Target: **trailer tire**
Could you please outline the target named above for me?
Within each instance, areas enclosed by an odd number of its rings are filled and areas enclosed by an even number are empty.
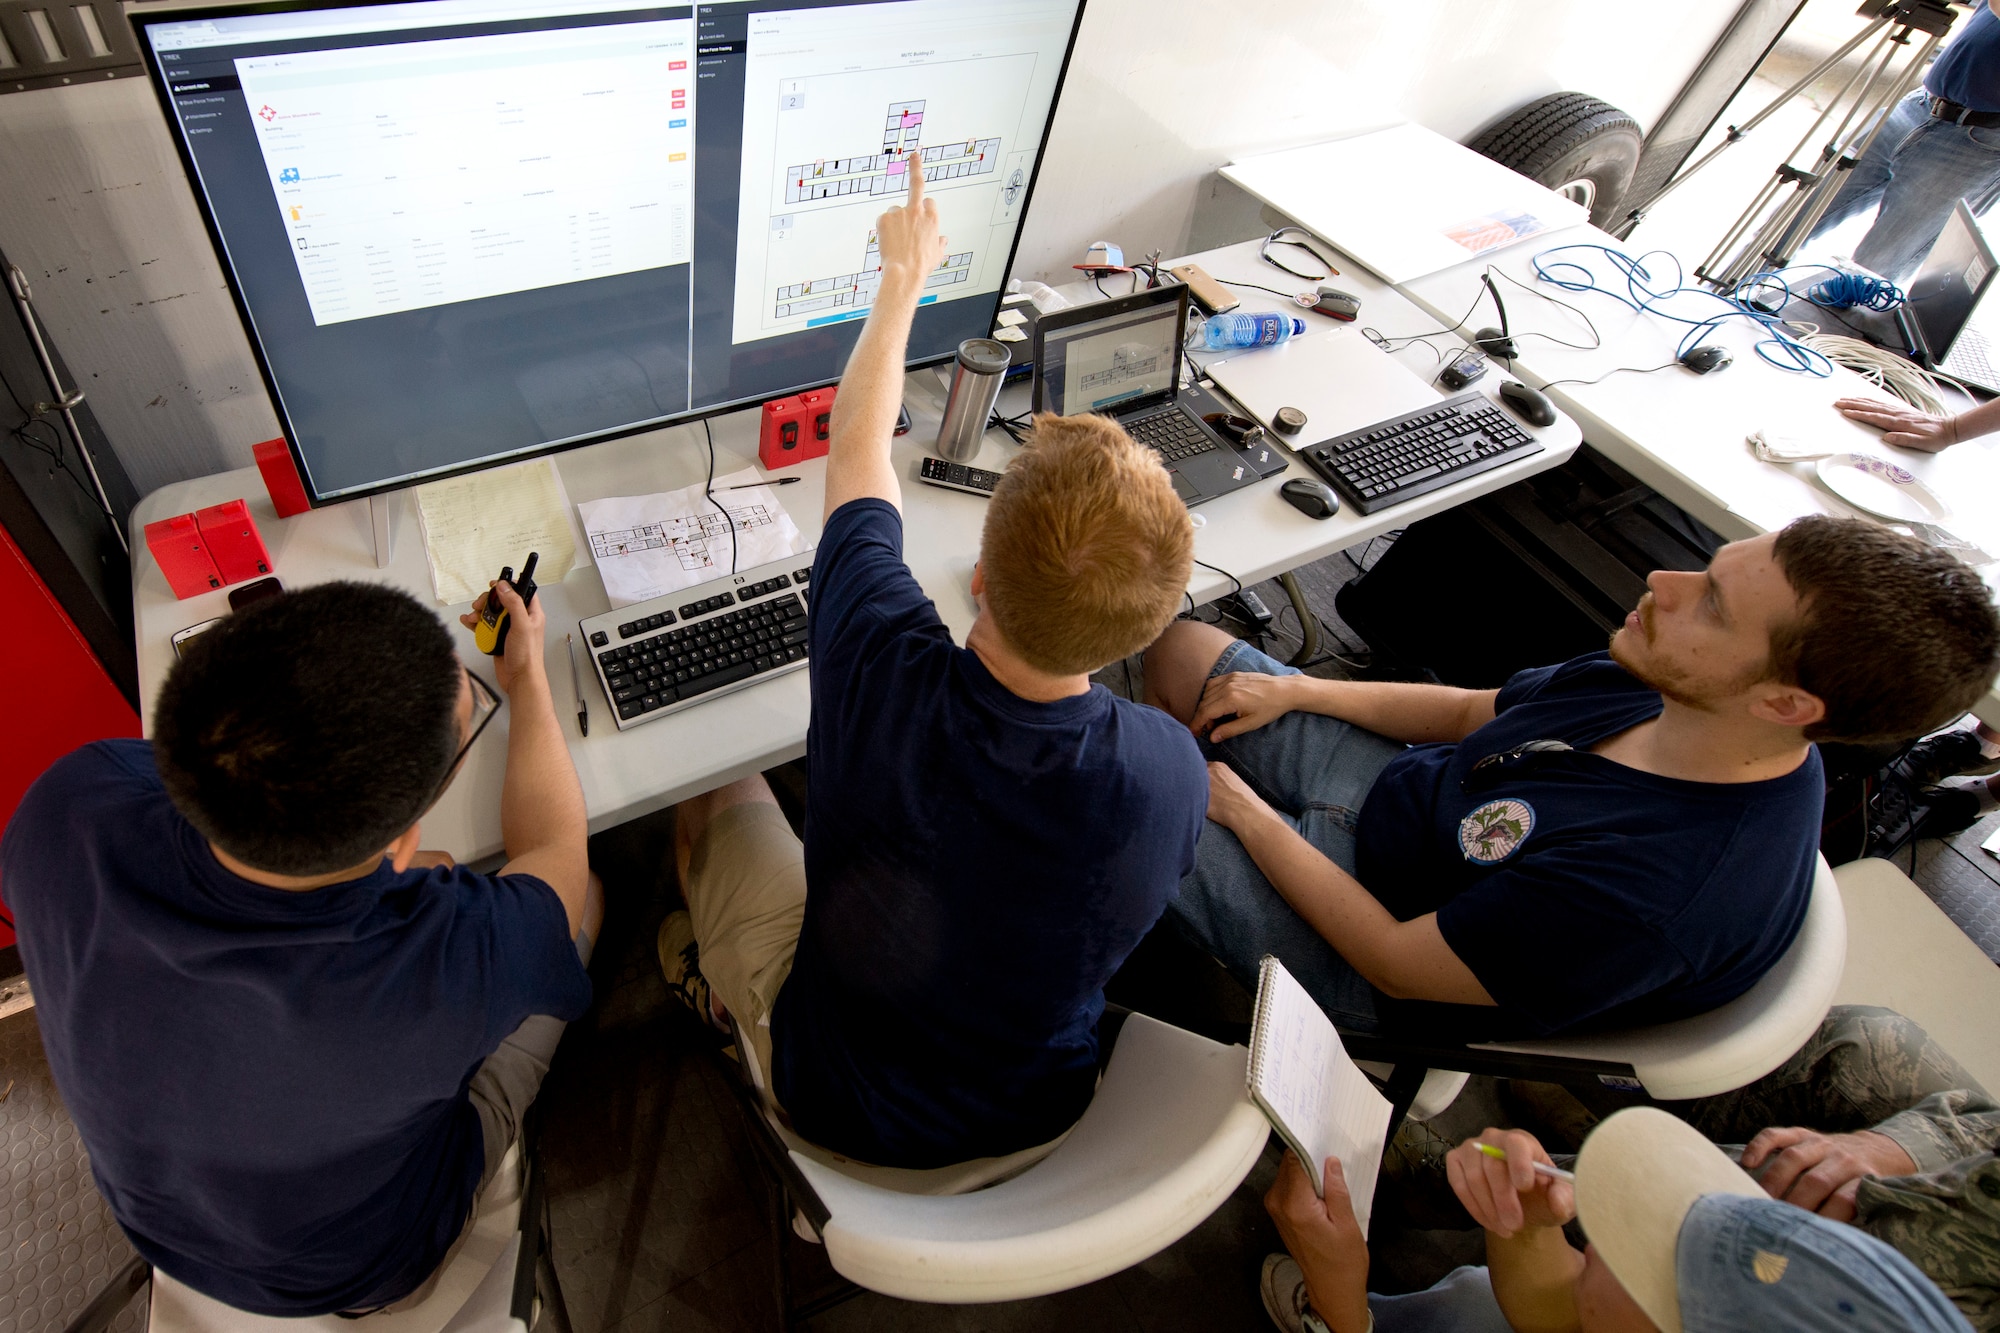
[[[1588,94],[1568,92],[1548,95],[1522,107],[1486,129],[1469,144],[1472,149],[1586,206],[1593,224],[1608,228],[1634,175],[1643,145],[1643,134],[1632,116]]]

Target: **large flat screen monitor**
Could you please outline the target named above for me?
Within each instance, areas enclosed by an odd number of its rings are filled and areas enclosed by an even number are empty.
[[[1082,0],[734,0],[677,7],[620,0],[424,0],[354,7],[285,3],[134,12],[143,50],[308,493],[318,504],[743,406],[838,379],[879,278],[873,221],[905,194],[905,154],[919,149],[950,251],[928,282],[909,345],[910,364],[934,363],[991,327],[1081,12]]]

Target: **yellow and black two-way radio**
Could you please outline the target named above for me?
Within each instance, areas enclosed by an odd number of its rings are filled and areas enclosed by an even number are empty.
[[[504,652],[511,618],[493,591],[488,592],[485,605],[474,627],[475,643],[485,655],[498,656]],[[519,578],[515,577],[511,566],[503,567],[499,576],[500,582],[509,584],[521,598],[524,606],[531,604],[537,588],[533,576],[538,560],[538,552],[531,552],[524,563]]]

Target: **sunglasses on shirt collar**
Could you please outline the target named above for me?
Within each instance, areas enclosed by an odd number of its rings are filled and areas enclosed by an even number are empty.
[[[1487,755],[1476,761],[1461,782],[1462,791],[1468,795],[1489,791],[1511,776],[1520,776],[1548,766],[1556,756],[1573,752],[1573,747],[1561,740],[1542,739],[1528,742],[1511,750]]]

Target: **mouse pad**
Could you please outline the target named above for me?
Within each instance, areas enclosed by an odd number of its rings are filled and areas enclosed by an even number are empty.
[[[1278,346],[1254,350],[1206,366],[1211,379],[1267,427],[1281,406],[1297,407],[1307,415],[1306,426],[1294,436],[1271,433],[1294,452],[1376,422],[1420,410],[1446,396],[1365,338],[1357,329],[1333,329],[1292,339]]]

